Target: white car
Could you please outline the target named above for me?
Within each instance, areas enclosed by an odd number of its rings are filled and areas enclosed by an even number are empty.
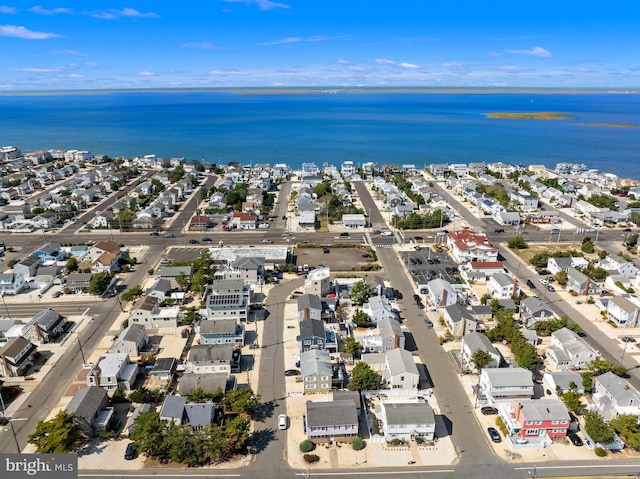
[[[539,282],[544,285],[548,285],[549,284],[548,280],[547,280],[543,278],[542,278],[538,280],[540,281]]]
[[[281,430],[286,430],[288,425],[288,417],[284,414],[280,414],[278,417],[278,428]]]

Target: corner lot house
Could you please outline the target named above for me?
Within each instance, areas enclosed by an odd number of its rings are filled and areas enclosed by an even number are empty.
[[[585,369],[589,362],[597,358],[597,353],[579,336],[574,332],[565,327],[552,333],[551,338],[551,343],[546,352],[547,357],[552,365],[556,369],[562,369],[566,368],[575,369]]]
[[[124,353],[108,353],[101,356],[98,361],[92,368],[87,376],[87,386],[98,386],[110,391],[118,389],[125,391],[131,390],[138,373],[138,364],[131,362],[128,354]]]
[[[66,408],[67,412],[73,414],[73,422],[78,425],[82,434],[86,437],[94,437],[95,433],[107,430],[113,416],[114,408],[109,408],[108,403],[109,399],[106,389],[94,386],[90,386],[82,389],[75,394]]]
[[[348,399],[343,399],[334,401],[318,402],[309,401],[306,403],[305,422],[307,438],[316,443],[332,443],[335,441],[340,441],[345,442],[353,440],[358,434],[358,421],[357,408],[353,401]]]
[[[8,341],[5,345],[0,348],[0,376],[5,377],[15,377],[24,375],[28,368],[33,365],[33,360],[37,352],[37,346],[21,336]]]
[[[508,414],[504,414],[501,407],[501,415],[511,434],[515,434],[523,439],[537,439],[544,438],[544,442],[550,445],[553,438],[561,438],[567,435],[571,420],[567,407],[558,399],[522,399],[510,403],[508,407]]]
[[[427,285],[427,290],[431,303],[436,307],[446,307],[455,304],[457,301],[457,294],[451,283],[439,278],[428,282]]]
[[[385,441],[390,441],[394,439],[398,439],[406,441],[416,438],[426,441],[433,441],[435,434],[435,417],[434,412],[430,405],[425,401],[409,402],[392,402],[382,401],[377,405],[375,410],[379,425],[384,432]]]

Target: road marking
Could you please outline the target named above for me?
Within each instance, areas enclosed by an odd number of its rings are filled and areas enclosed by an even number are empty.
[[[77,477],[112,477],[115,475],[121,475],[120,472],[126,472],[128,473],[132,471],[126,470],[121,471],[115,471],[111,474],[87,474],[79,473]],[[193,478],[195,476],[191,473],[187,474],[188,473],[182,474],[177,473],[171,474],[167,474],[163,472],[160,477],[189,477]],[[241,474],[212,474],[208,473],[206,477],[241,477]],[[134,472],[131,476],[140,477],[152,477],[159,478],[158,474],[138,474]]]
[[[337,476],[360,475],[384,475],[388,476],[390,474],[389,471],[383,472],[371,472],[373,471],[365,472],[366,471],[358,472],[334,472],[322,471],[320,474],[324,476]],[[456,471],[451,469],[449,470],[414,470],[400,471],[394,470],[392,475],[403,474],[420,474],[443,473],[451,473]],[[307,477],[307,472],[300,472],[295,475],[300,476]]]
[[[285,449],[287,448],[283,449],[283,460],[286,461],[287,461],[287,449]]]
[[[610,468],[614,467],[619,468],[636,468],[640,467],[640,464],[617,464],[595,465],[573,465],[551,466],[537,466],[536,468],[537,470],[544,469],[567,469],[590,468]],[[529,470],[533,469],[533,467],[518,467],[513,470]]]

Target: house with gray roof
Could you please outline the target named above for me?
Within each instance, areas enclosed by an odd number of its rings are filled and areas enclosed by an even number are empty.
[[[362,311],[368,315],[374,325],[375,324],[382,319],[385,318],[397,321],[399,317],[398,313],[393,309],[389,301],[383,296],[378,295],[369,298],[369,301],[363,304]]]
[[[109,401],[107,390],[99,387],[91,386],[80,390],[75,394],[67,406],[66,411],[73,415],[73,421],[80,429],[83,435],[90,438],[94,436],[96,432],[107,430],[113,416],[114,408],[107,408]]]
[[[141,351],[149,344],[149,337],[147,336],[145,326],[142,324],[133,323],[124,329],[113,343],[109,351],[112,353],[125,353],[131,356],[139,356]]]
[[[552,333],[550,346],[546,349],[546,355],[552,366],[557,369],[587,369],[589,361],[590,362],[598,358],[598,353],[592,348],[576,333],[567,328],[563,328]]]
[[[349,442],[358,436],[359,424],[356,405],[350,399],[340,399],[342,400],[324,401],[307,401],[305,408],[305,430],[308,439],[315,443]]]
[[[494,298],[503,299],[514,297],[517,297],[520,293],[520,289],[518,280],[509,274],[504,272],[498,272],[490,277],[487,283],[487,290]]]
[[[23,277],[27,279],[34,277],[36,275],[37,269],[42,263],[41,258],[35,255],[31,255],[21,260],[13,266],[13,272],[22,274]]]
[[[457,302],[457,294],[454,288],[449,282],[439,278],[427,282],[427,290],[431,303],[436,307],[444,307],[452,305]]]
[[[249,306],[251,299],[251,286],[240,279],[226,279],[224,280],[214,280],[207,288],[204,301],[205,305],[204,315],[209,320],[234,320],[238,322],[246,321],[248,316]]]
[[[221,372],[216,373],[184,373],[180,379],[178,386],[178,393],[182,396],[187,396],[191,394],[197,389],[201,389],[205,392],[210,393],[216,393],[219,389],[223,395],[229,390],[237,388],[236,376]]]
[[[188,355],[187,366],[187,372],[200,373],[208,373],[223,372],[229,374],[233,372],[239,371],[241,352],[232,344],[212,344],[202,345],[193,345]]]
[[[297,339],[298,347],[301,353],[313,349],[326,349],[326,334],[324,324],[321,320],[311,319],[307,319],[299,322],[300,333]]]
[[[235,261],[231,263],[231,269],[229,270],[230,278],[240,279],[247,283],[256,284],[263,280],[265,269],[265,257],[257,257],[249,256],[247,257],[238,257]]]
[[[604,301],[600,300],[600,304],[604,304],[608,319],[616,324],[617,327],[622,328],[632,328],[636,326],[640,309],[631,301],[625,297],[621,296],[615,296]]]
[[[433,408],[425,401],[414,401],[390,402],[382,400],[375,408],[376,417],[378,420],[379,426],[383,431],[384,437],[386,441],[391,441],[395,439],[406,441],[413,439],[421,439],[425,441],[434,441],[436,423]]]
[[[14,377],[23,376],[29,368],[33,365],[33,361],[37,352],[37,346],[23,337],[17,337],[8,340],[0,349],[0,376],[5,377]]]
[[[172,378],[177,366],[177,362],[175,358],[163,357],[158,357],[155,361],[151,374],[153,379],[159,381],[166,381]]]
[[[244,346],[245,332],[245,325],[242,323],[238,324],[234,319],[228,320],[202,320],[199,324],[198,329],[200,336],[200,344],[235,344],[240,346]]]
[[[297,302],[298,320],[303,321],[307,319],[320,320],[322,319],[322,303],[320,297],[314,294],[304,294],[298,297]]]
[[[469,309],[457,303],[455,303],[445,307],[443,313],[443,318],[452,335],[456,338],[460,338],[472,331],[476,331],[477,327],[477,321]]]
[[[574,385],[576,387],[572,389],[581,394],[584,394],[584,387],[582,383],[582,377],[580,373],[573,371],[558,371],[554,372],[545,372],[542,379],[544,388],[549,390],[558,394],[562,394],[572,390],[571,386]]]
[[[131,415],[127,421],[124,430],[123,428],[123,433],[130,437],[132,432],[135,427],[135,422],[137,418],[140,414],[153,411],[153,407],[147,403],[143,403],[136,407]]]
[[[382,374],[382,379],[383,387],[387,389],[417,389],[419,386],[420,376],[411,352],[403,349],[394,349],[386,353],[386,367]]]
[[[486,368],[481,371],[480,378],[479,403],[494,406],[501,402],[524,399],[532,399],[534,392],[534,385],[531,371],[521,368]]]
[[[171,281],[167,279],[158,279],[146,292],[146,296],[151,297],[156,297],[162,301],[166,299],[169,295],[170,291],[172,290],[171,285]]]
[[[171,283],[171,287],[176,289],[180,287],[175,279],[181,276],[185,276],[190,281],[192,274],[192,266],[162,266],[154,272],[154,279],[158,280],[161,279],[168,279]]]
[[[540,321],[555,319],[555,315],[551,309],[543,302],[538,298],[534,296],[530,296],[521,301],[519,313],[521,320],[526,328],[534,328],[536,323]]]
[[[602,293],[602,288],[592,279],[580,271],[574,268],[570,268],[567,272],[567,280],[566,289],[568,292],[575,291],[580,296],[598,295]]]
[[[26,287],[25,278],[22,272],[15,271],[14,267],[14,272],[6,273],[0,273],[0,294],[15,295],[22,291]]]
[[[471,358],[475,352],[480,349],[486,352],[491,356],[491,360],[486,367],[489,368],[499,368],[502,361],[502,356],[485,335],[474,331],[473,331],[466,334],[462,337],[461,356],[470,369],[475,370],[476,367]]]
[[[304,385],[304,394],[321,393],[325,393],[331,390],[332,386],[332,382],[333,370],[329,352],[325,350],[313,349],[300,353],[300,367],[301,375]]]
[[[119,388],[122,391],[128,391],[132,389],[138,374],[138,364],[131,362],[129,355],[125,353],[107,353],[102,355],[89,371],[86,380],[88,386],[98,386],[110,391],[114,391]]]
[[[640,417],[640,394],[630,385],[628,381],[615,375],[611,371],[595,378],[593,394],[592,396],[595,408],[606,420],[622,415],[631,415]]]
[[[386,352],[398,348],[404,349],[405,345],[405,337],[400,324],[396,319],[382,318],[376,325],[380,342],[380,346],[378,352]]]
[[[182,424],[184,420],[184,408],[187,402],[187,398],[183,396],[178,396],[167,394],[163,402],[159,415],[159,419],[166,421],[172,421],[178,425]]]

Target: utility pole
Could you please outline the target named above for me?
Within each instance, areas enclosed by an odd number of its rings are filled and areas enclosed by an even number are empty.
[[[77,343],[80,351],[83,362],[84,365],[86,362],[83,351],[81,342],[80,341],[79,337],[77,337],[76,340]]]

